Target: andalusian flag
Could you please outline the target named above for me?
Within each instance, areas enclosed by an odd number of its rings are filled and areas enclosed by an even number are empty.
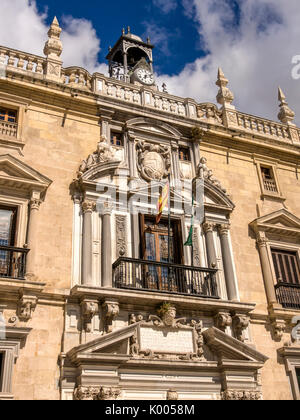
[[[164,187],[158,201],[157,208],[158,213],[157,216],[156,220],[156,224],[157,226],[160,222],[164,209],[168,203],[169,200],[170,186],[169,180]]]
[[[192,215],[191,224],[187,241],[186,242],[184,245],[184,246],[188,246],[193,247],[193,239],[194,221],[194,195],[192,198]]]

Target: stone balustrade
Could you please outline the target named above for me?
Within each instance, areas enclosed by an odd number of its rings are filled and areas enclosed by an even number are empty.
[[[213,104],[199,104],[192,99],[188,98],[184,99],[149,87],[137,85],[132,85],[119,80],[110,78],[98,73],[91,74],[85,69],[78,67],[62,68],[61,83],[75,89],[82,90],[106,97],[125,103],[145,108],[150,108],[166,114],[193,119],[197,121],[214,125],[223,125],[222,112]],[[236,127],[246,132],[271,138],[288,143],[300,144],[300,130],[296,126],[292,126],[257,117],[231,109],[230,113],[234,123],[229,126],[233,128]],[[34,78],[41,74],[47,80],[47,74],[45,74],[46,62],[46,58],[41,57],[0,46],[0,66],[5,67],[7,71],[27,73]],[[11,125],[4,127],[2,123],[0,130],[15,130]]]
[[[0,119],[0,135],[5,136],[13,137],[17,138],[17,125],[18,124],[5,121],[1,121]]]
[[[38,74],[44,74],[44,66],[45,58],[34,55],[21,52],[20,51],[7,48],[0,46],[0,60],[1,64],[7,66],[7,69],[10,70],[14,69],[16,71],[20,70]]]
[[[249,115],[243,113],[237,112],[237,116],[238,126],[248,131],[251,131],[256,134],[263,134],[281,139],[281,140],[290,141],[290,135],[289,131],[288,126],[283,124],[260,118]]]
[[[85,89],[89,91],[92,91],[92,77],[89,72],[82,68],[78,67],[71,67],[63,69],[62,70],[62,77],[63,83],[69,86],[69,87],[81,89]]]

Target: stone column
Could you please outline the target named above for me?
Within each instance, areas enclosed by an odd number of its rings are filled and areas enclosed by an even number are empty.
[[[223,224],[218,227],[220,236],[222,253],[223,264],[228,298],[230,300],[238,300],[238,293],[235,282],[234,270],[229,240],[229,234],[230,224]]]
[[[128,67],[127,52],[125,52],[123,53],[124,65],[124,70],[125,80],[123,81],[127,82],[128,80]]]
[[[213,230],[215,226],[215,224],[211,222],[206,221],[203,225],[203,229],[205,234],[206,245],[207,255],[208,264],[208,268],[217,268],[217,260],[215,247],[214,243]]]
[[[277,301],[273,279],[273,275],[271,269],[268,253],[267,246],[267,240],[263,232],[259,232],[257,236],[257,243],[259,251],[262,269],[267,298],[269,304],[277,304]]]
[[[83,224],[82,247],[82,285],[92,285],[92,225],[92,215],[95,208],[95,203],[90,201],[85,200],[82,206],[83,214]]]
[[[178,154],[179,148],[177,143],[176,142],[172,142],[172,154],[173,170],[173,174],[174,180],[180,180],[180,174],[179,159]]]
[[[103,204],[102,217],[102,262],[101,266],[102,282],[102,287],[112,287],[112,250],[111,243],[112,245],[111,226],[111,218],[112,208],[111,204],[107,202]]]
[[[27,256],[26,265],[26,277],[33,277],[36,273],[36,269],[37,259],[36,255],[37,247],[36,241],[38,234],[38,212],[41,204],[41,200],[33,195],[33,196],[30,202],[30,212],[28,228],[27,241],[27,246],[30,251]]]

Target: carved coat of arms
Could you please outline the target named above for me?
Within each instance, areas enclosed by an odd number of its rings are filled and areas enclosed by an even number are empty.
[[[138,168],[143,178],[148,181],[154,180],[159,181],[168,176],[170,170],[171,164],[171,158],[170,151],[168,146],[164,146],[152,144],[148,144],[144,142],[140,141],[137,145],[138,161]]]

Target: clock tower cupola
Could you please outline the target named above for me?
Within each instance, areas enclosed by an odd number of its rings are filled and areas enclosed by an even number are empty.
[[[152,52],[154,47],[150,42],[149,37],[145,43],[139,36],[138,36],[131,33],[130,27],[127,28],[127,34],[123,28],[122,35],[117,42],[114,47],[110,49],[109,53],[106,58],[109,62],[109,73],[110,77],[130,83],[136,83],[151,86],[155,84],[155,79],[153,69],[153,56]]]

